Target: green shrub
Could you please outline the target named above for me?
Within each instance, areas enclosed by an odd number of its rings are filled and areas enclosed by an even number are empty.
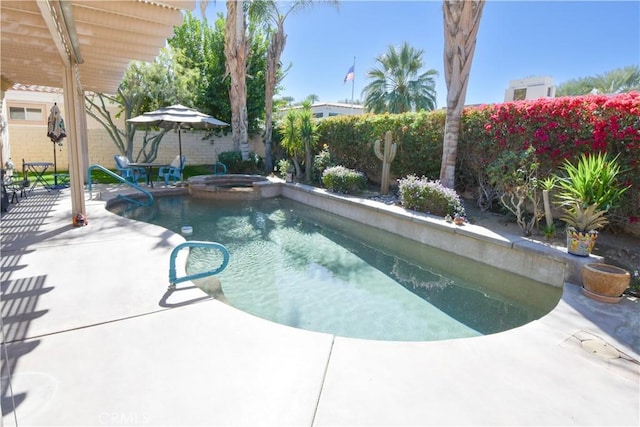
[[[322,182],[322,176],[325,169],[332,166],[335,166],[331,153],[326,145],[325,145],[321,151],[314,157],[313,168],[313,175],[312,179],[316,182]]]
[[[236,151],[226,151],[228,152],[223,152],[218,155],[218,160],[226,165],[228,173],[245,174],[258,174],[262,173],[264,166],[263,159],[253,152],[249,153],[249,159],[245,161],[242,160],[241,152]]]
[[[427,213],[443,217],[447,215],[465,217],[465,210],[459,195],[452,189],[444,187],[439,181],[435,181],[429,180],[425,177],[419,178],[414,175],[410,175],[405,178],[399,180],[399,195],[404,208]]]
[[[351,194],[359,192],[365,189],[366,185],[366,178],[364,174],[360,172],[340,166],[334,166],[325,169],[322,175],[322,182],[325,187],[330,190],[339,193]]]
[[[291,173],[295,171],[293,163],[290,160],[286,159],[282,159],[278,160],[276,165],[276,169],[280,178],[285,179],[286,179],[286,174],[287,172]]]
[[[318,123],[319,142],[330,151],[334,164],[338,164],[361,171],[373,182],[379,183],[381,170],[379,161],[375,155],[373,148],[375,140],[382,140],[386,131],[393,131],[394,141],[398,143],[396,157],[391,166],[391,174],[396,177],[412,174],[437,178],[440,172],[445,116],[443,109],[438,111],[395,114],[337,116],[325,119]]]

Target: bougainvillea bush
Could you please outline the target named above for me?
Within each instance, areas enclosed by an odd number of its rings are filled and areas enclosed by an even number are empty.
[[[608,153],[613,157],[617,156],[623,170],[621,184],[629,187],[626,196],[614,214],[622,221],[637,221],[640,214],[640,94],[632,92],[613,96],[594,95],[511,102],[465,109],[463,116],[463,123],[459,146],[461,174],[465,180],[475,179],[475,184],[482,186],[487,165],[491,164],[504,151],[522,151],[533,146],[540,164],[538,176],[542,178],[558,171],[565,160],[575,163],[582,154],[597,153]]]

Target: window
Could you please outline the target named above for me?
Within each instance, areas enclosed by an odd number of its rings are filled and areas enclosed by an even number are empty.
[[[526,99],[526,95],[527,89],[525,88],[514,89],[514,101],[520,100],[524,100]]]
[[[45,123],[44,108],[40,106],[8,106],[9,112],[9,120],[14,121],[19,121],[41,123]]]
[[[329,117],[339,116],[338,115],[340,114],[338,113],[329,113]]]
[[[321,118],[325,115],[321,112],[319,113],[314,113],[313,116],[315,118]]]

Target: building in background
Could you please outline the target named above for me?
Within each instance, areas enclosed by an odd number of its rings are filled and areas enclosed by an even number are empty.
[[[315,103],[311,105],[311,110],[314,118],[324,118],[343,115],[359,115],[364,113],[364,108],[362,105],[341,103]],[[277,111],[276,116],[279,118],[284,117],[289,110],[300,110],[304,107],[300,105],[291,107],[284,108]]]
[[[551,98],[555,97],[556,88],[553,83],[553,79],[548,76],[539,76],[515,80],[511,80],[508,87],[505,92],[505,102],[523,100],[532,100],[540,98]]]

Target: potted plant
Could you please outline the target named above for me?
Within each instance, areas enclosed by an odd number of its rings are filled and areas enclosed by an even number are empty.
[[[583,293],[591,298],[602,302],[611,303],[616,303],[620,301],[624,292],[629,286],[631,278],[630,273],[622,268],[602,263],[590,263],[583,266],[582,270],[583,288]]]
[[[610,159],[606,153],[598,153],[589,155],[583,154],[579,159],[578,164],[574,165],[567,160],[562,167],[565,176],[559,177],[557,183],[560,190],[557,196],[558,202],[563,209],[562,220],[566,223],[567,247],[569,253],[580,256],[589,256],[595,244],[599,230],[608,223],[606,216],[607,212],[612,208],[627,188],[620,185],[617,178],[620,173],[620,167],[617,162],[617,158]]]

